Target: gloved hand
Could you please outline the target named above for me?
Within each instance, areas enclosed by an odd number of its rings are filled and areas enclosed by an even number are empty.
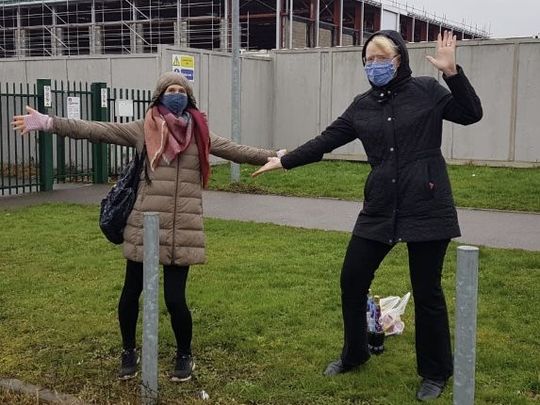
[[[15,130],[20,130],[22,135],[30,131],[51,131],[53,122],[52,117],[41,113],[26,105],[27,115],[14,116],[12,124]]]

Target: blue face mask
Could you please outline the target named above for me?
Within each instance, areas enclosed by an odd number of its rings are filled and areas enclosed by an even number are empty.
[[[161,95],[160,100],[161,104],[164,106],[176,116],[180,115],[184,111],[188,104],[188,96],[184,93],[170,93]]]
[[[396,73],[396,69],[391,58],[390,60],[380,61],[367,62],[364,69],[368,78],[371,83],[378,87],[384,86],[390,82],[394,77]]]

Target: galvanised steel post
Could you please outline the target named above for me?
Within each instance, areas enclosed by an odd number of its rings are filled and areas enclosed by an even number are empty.
[[[241,105],[241,94],[240,49],[240,34],[239,11],[239,0],[232,0],[232,44],[231,89],[231,138],[235,143],[240,143],[241,137],[241,115],[240,111]],[[239,164],[231,163],[231,182],[240,182],[240,168]]]
[[[53,188],[54,177],[53,160],[53,149],[52,134],[42,131],[38,131],[39,145],[39,175],[40,191],[51,191]],[[37,87],[38,103],[37,107],[38,111],[44,114],[48,114],[48,111],[51,106],[51,79],[37,79]]]
[[[159,285],[159,214],[155,212],[146,212],[144,215],[144,229],[143,242],[144,246],[143,275],[144,279],[143,284],[144,303],[143,308],[143,336],[142,359],[142,380],[141,391],[143,404],[148,405],[153,405],[157,404],[158,398],[158,367],[157,363],[158,355],[158,309],[159,303],[158,299]]]
[[[93,121],[108,121],[108,92],[106,83],[100,82],[95,82],[91,84],[91,116]],[[107,163],[108,149],[108,145],[104,143],[92,143],[93,177],[93,182],[101,184],[108,182],[108,167]]]
[[[454,361],[454,380],[453,401],[454,405],[474,405],[475,377],[476,331],[477,311],[478,269],[479,248],[471,246],[459,246],[457,252],[456,291],[456,319]]]

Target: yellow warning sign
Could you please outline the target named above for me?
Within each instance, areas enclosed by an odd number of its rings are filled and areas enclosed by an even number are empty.
[[[192,56],[188,56],[185,55],[181,56],[181,67],[188,68],[194,68],[194,57]]]
[[[172,57],[172,64],[173,68],[176,67],[192,69],[194,69],[195,61],[193,56],[173,54]]]

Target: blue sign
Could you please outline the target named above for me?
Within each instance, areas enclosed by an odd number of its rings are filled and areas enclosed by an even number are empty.
[[[189,80],[192,81],[194,80],[194,70],[192,69],[186,69],[182,68],[180,72],[182,74]]]

